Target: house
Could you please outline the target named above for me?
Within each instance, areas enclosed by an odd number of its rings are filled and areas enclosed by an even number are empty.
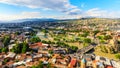
[[[13,68],[12,64],[15,62],[12,60],[8,62],[5,64],[5,65],[10,68]]]
[[[111,59],[111,63],[113,67],[118,68],[120,67],[120,62],[119,62],[112,60]]]
[[[93,68],[97,68],[97,61],[95,60],[93,60],[92,64]]]
[[[111,66],[112,65],[110,60],[106,58],[106,60],[104,64],[107,65]]]
[[[15,58],[16,54],[12,52],[8,52],[8,55],[5,56],[5,58],[13,58],[11,59]]]
[[[32,57],[35,58],[40,58],[44,55],[42,54],[32,54]]]
[[[26,58],[26,54],[19,54],[17,55],[16,55],[15,59],[22,61],[23,60]]]
[[[82,58],[81,63],[81,68],[86,68],[86,61],[87,63],[86,59]]]
[[[26,68],[26,66],[20,65],[22,66],[18,66],[15,68]]]
[[[12,65],[13,66],[15,67],[20,65],[25,64],[28,62],[31,62],[33,60],[29,58],[30,59],[25,59],[22,61],[17,62]]]
[[[9,51],[17,44],[12,44],[8,46]]]
[[[26,65],[26,67],[29,67],[38,65],[40,63],[37,61],[30,61],[32,62],[27,62]]]
[[[51,60],[50,58],[49,61],[50,62],[52,63],[55,64],[57,59],[56,58],[60,55],[58,54],[54,54]]]
[[[0,59],[0,67],[3,63],[3,59]]]
[[[0,48],[3,48],[4,46],[4,45],[1,41],[0,43]]]
[[[43,64],[46,65],[50,62],[47,61],[43,61]]]
[[[37,42],[39,43],[35,43],[28,46],[32,49],[33,49],[33,50],[38,52],[38,49],[41,47],[45,47],[44,44],[43,46],[41,42]]]
[[[70,63],[69,63],[68,67],[72,68],[76,66],[77,60],[74,58],[72,58]]]
[[[86,61],[86,66],[91,67],[92,65],[92,59],[93,59],[92,55],[88,54],[87,54],[83,56],[86,60],[87,62]]]
[[[104,68],[114,68],[110,65],[108,65]]]
[[[97,64],[97,68],[105,68],[103,62],[98,61]]]
[[[10,40],[10,44],[16,43],[15,42],[15,40]]]
[[[100,56],[96,56],[95,59],[95,60],[99,61],[100,60]]]
[[[66,54],[66,50],[62,49],[54,49],[53,52],[55,54]]]
[[[57,63],[58,62],[63,65],[67,65],[67,64],[66,60],[62,59],[57,59]]]

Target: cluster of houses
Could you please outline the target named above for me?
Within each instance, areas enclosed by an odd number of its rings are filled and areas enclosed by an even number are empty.
[[[53,64],[51,65],[58,68],[63,68],[61,67],[66,68],[119,68],[120,66],[120,62],[119,62],[102,57],[98,56],[97,56],[93,54],[83,54],[81,55],[76,53],[72,54],[67,54],[66,49],[64,48],[53,46],[48,45],[50,44],[44,44],[40,42],[37,43],[35,43],[28,46],[36,52],[27,52],[24,54],[16,54],[12,52],[4,53],[0,53],[0,68],[6,68],[4,67],[13,68],[26,68],[40,64],[39,63],[39,61],[42,61],[44,65],[48,64],[49,63]],[[48,52],[51,50],[54,52],[52,54]]]
[[[0,68],[7,68],[5,67],[12,68],[27,68],[38,65],[39,64],[39,60],[40,62],[41,60],[43,65],[47,65],[47,64],[51,63],[53,67],[62,68],[119,68],[120,66],[120,62],[118,61],[108,59],[104,57],[98,56],[97,56],[94,54],[86,54],[72,53],[68,53],[69,49],[60,47],[55,45],[45,44],[41,42],[39,42],[31,44],[29,41],[30,36],[25,34],[27,34],[30,32],[25,32],[20,35],[16,35],[13,31],[12,33],[10,32],[1,32],[0,34],[0,38],[1,38],[6,35],[10,35],[11,37],[10,44],[8,46],[9,52],[5,53],[0,53]],[[26,38],[26,41],[30,43],[29,46],[29,48],[33,50],[33,52],[29,52],[18,54],[11,52],[10,51],[16,44],[15,45],[16,39],[18,43],[20,43],[24,41],[25,41]],[[4,45],[0,40],[0,47],[4,47]],[[23,28],[26,29],[32,29],[27,27],[28,28]],[[119,34],[118,35],[119,37]]]

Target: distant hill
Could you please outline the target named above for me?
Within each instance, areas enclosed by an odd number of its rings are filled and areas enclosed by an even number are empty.
[[[38,21],[36,22],[48,21],[57,21],[57,19],[47,18],[29,18],[27,19],[23,19],[13,20],[12,22],[22,23],[23,22],[31,22]]]
[[[99,18],[87,17],[89,18],[85,17],[87,18],[74,19],[65,19],[61,20],[52,18],[33,18],[21,19],[9,21],[0,21],[0,23],[33,23],[38,22],[36,23],[47,22],[73,22],[74,21],[79,22],[83,22],[87,20],[89,20],[91,22],[96,22],[97,24],[97,22],[101,23],[102,21],[102,23],[108,21],[120,21],[120,18],[110,19],[112,18]]]

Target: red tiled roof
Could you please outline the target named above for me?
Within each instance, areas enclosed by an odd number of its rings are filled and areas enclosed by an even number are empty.
[[[106,66],[106,68],[114,68],[111,66]]]
[[[77,60],[76,59],[72,59],[70,63],[70,66],[75,66]]]
[[[41,42],[37,42],[39,43],[35,43],[31,45],[30,44],[30,48],[35,48],[42,47],[43,46]]]
[[[34,44],[38,45],[36,46],[42,46],[42,44],[43,43],[39,42]]]

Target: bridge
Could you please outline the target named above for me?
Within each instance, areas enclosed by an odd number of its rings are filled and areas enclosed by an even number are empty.
[[[95,47],[96,46],[90,45],[81,49],[77,50],[77,53],[82,54],[83,54],[89,51]]]

